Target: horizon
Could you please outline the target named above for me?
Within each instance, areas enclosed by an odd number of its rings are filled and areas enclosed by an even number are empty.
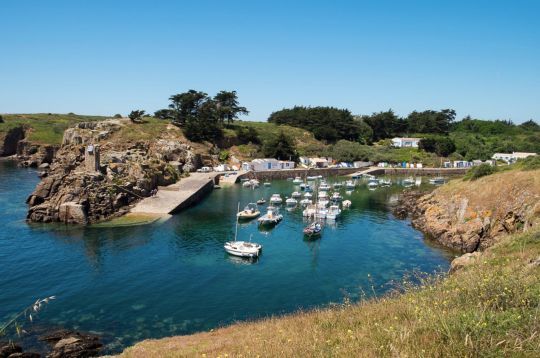
[[[517,124],[531,119],[539,121],[540,27],[536,19],[540,4],[531,0],[513,2],[493,1],[438,3],[415,1],[406,4],[389,1],[360,3],[343,1],[336,5],[317,1],[267,4],[238,1],[225,4],[215,1],[188,3],[133,1],[72,3],[65,1],[44,2],[34,1],[1,2],[0,9],[4,15],[0,33],[4,55],[0,57],[2,85],[0,89],[0,112],[24,114],[37,113],[70,113],[111,116],[118,113],[125,116],[133,109],[143,109],[150,113],[168,106],[168,97],[193,88],[213,95],[220,90],[236,90],[241,104],[251,112],[240,120],[266,121],[271,112],[295,106],[329,106],[349,109],[355,116],[391,109],[402,118],[413,111],[455,109],[459,120],[467,116],[485,120],[510,120]]]

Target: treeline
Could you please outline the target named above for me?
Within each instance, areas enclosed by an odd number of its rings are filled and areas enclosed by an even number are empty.
[[[170,103],[166,109],[161,109],[153,113],[155,117],[166,120],[170,120],[173,124],[183,128],[184,133],[189,140],[196,141],[214,141],[223,138],[223,129],[225,125],[230,124],[240,115],[244,115],[249,113],[247,109],[239,104],[238,97],[236,91],[221,91],[211,98],[207,93],[200,91],[190,90],[186,92],[173,95],[169,98]]]
[[[456,115],[455,110],[445,109],[438,111],[429,110],[421,112],[414,111],[404,118],[399,117],[391,110],[360,116],[353,116],[349,110],[330,107],[307,107],[297,106],[291,109],[282,109],[271,114],[268,121],[277,124],[284,124],[302,128],[311,131],[317,139],[333,143],[339,140],[357,141],[367,144],[384,139],[416,133],[427,133],[443,135],[448,134]]]
[[[398,116],[391,110],[374,113],[370,115],[354,116],[348,110],[331,107],[307,107],[297,106],[291,109],[284,109],[271,114],[268,121],[277,124],[286,124],[311,131],[317,139],[323,140],[332,145],[339,141],[344,140],[361,144],[371,144],[395,137],[408,137],[412,136],[425,138],[420,142],[420,149],[445,157],[455,153],[461,158],[469,160],[476,159],[488,159],[496,152],[528,151],[540,153],[540,126],[532,120],[516,125],[510,121],[500,120],[490,121],[474,119],[467,117],[460,121],[455,121],[456,113],[453,109],[414,111],[405,117]],[[365,156],[365,147],[356,157]],[[351,157],[349,153],[342,157]]]

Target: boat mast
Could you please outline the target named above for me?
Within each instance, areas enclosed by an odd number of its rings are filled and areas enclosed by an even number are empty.
[[[238,223],[239,219],[238,215],[239,211],[239,208],[240,202],[238,202],[237,215],[235,230],[235,234],[234,241],[237,241]]]

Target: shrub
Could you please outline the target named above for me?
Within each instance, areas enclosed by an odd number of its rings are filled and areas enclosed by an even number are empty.
[[[540,155],[535,155],[537,156],[530,156],[526,158],[519,160],[518,163],[524,170],[533,170],[540,169]]]
[[[114,118],[118,118],[116,119],[122,118],[122,115],[120,114],[116,114],[112,117]]]
[[[496,167],[494,167],[488,164],[482,164],[478,166],[471,168],[467,173],[464,178],[464,179],[469,180],[475,180],[479,178],[493,174],[496,172]]]

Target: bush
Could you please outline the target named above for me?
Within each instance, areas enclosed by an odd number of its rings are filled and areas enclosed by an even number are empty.
[[[464,178],[466,180],[475,180],[479,178],[493,174],[497,171],[495,167],[488,164],[482,164],[478,166],[471,168],[466,174]]]
[[[526,158],[519,160],[518,163],[521,167],[522,169],[527,170],[533,170],[540,169],[540,155],[535,155],[537,156],[530,156]]]
[[[112,117],[118,119],[122,118],[122,115],[120,114],[116,114]]]

